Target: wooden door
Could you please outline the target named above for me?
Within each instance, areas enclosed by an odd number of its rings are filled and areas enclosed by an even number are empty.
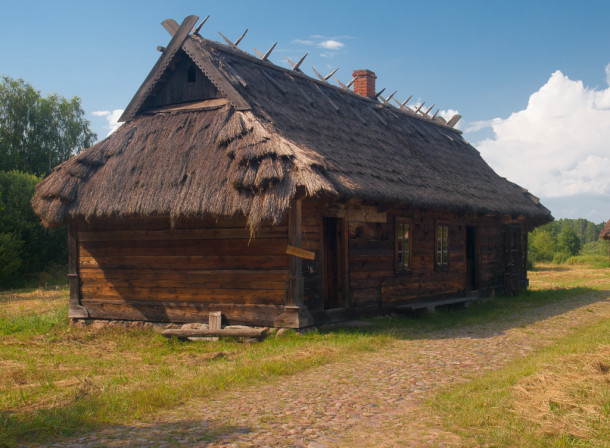
[[[347,306],[346,269],[346,246],[345,239],[346,235],[345,222],[343,218],[337,218],[323,217],[324,269],[324,309],[341,308]]]

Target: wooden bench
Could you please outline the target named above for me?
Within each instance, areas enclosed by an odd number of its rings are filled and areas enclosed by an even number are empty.
[[[433,300],[415,301],[395,306],[397,311],[414,311],[423,309],[429,313],[433,313],[437,307],[441,306],[457,304],[462,304],[467,307],[471,302],[479,300],[479,293],[473,293],[462,297],[452,297]]]

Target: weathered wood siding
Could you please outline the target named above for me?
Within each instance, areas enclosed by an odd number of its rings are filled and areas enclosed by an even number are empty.
[[[508,277],[521,288],[527,285],[525,265],[526,250],[524,238],[526,234],[524,224],[515,222],[506,223],[495,217],[465,217],[447,213],[395,208],[384,209],[385,219],[375,219],[376,222],[366,222],[367,213],[350,213],[350,205],[331,205],[304,201],[303,206],[303,247],[317,253],[316,260],[304,263],[303,272],[305,279],[305,302],[311,310],[324,310],[323,278],[324,246],[322,239],[322,221],[324,216],[344,216],[348,221],[349,308],[358,309],[390,308],[396,303],[409,300],[462,294],[473,287],[483,291],[505,291]],[[404,272],[395,271],[395,218],[407,218],[412,223],[411,268]],[[446,270],[436,267],[436,225],[440,222],[449,225],[449,262]],[[467,227],[474,227],[474,286],[467,270]],[[508,251],[507,244],[517,227],[521,229],[519,242]]]
[[[117,230],[107,226],[79,226],[78,236],[80,285],[80,302],[93,317],[155,320],[168,321],[206,321],[208,311],[222,311],[231,323],[254,323],[271,326],[276,315],[280,313],[286,300],[289,257],[285,254],[287,241],[287,225],[261,227],[253,240],[244,222],[234,221],[192,223],[170,229],[168,222],[161,220],[156,222],[123,225]]]
[[[144,109],[155,108],[166,105],[216,98],[220,98],[221,96],[216,88],[203,74],[199,68],[180,50],[180,56],[167,74],[166,82],[160,84],[156,91],[154,91],[143,106]]]

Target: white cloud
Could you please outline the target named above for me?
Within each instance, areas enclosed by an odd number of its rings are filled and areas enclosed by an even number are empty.
[[[315,45],[315,42],[311,40],[293,39],[292,43],[296,43],[304,45]]]
[[[122,123],[117,122],[124,111],[123,109],[116,109],[112,111],[95,111],[91,114],[95,116],[104,117],[107,121],[107,126],[104,127],[109,130],[108,135],[112,134],[114,131],[120,127]]]
[[[344,47],[344,43],[335,40],[329,39],[316,44],[320,47],[330,50],[338,50]]]
[[[292,42],[310,47],[316,47],[327,50],[320,54],[323,57],[333,57],[335,53],[345,47],[345,43],[339,40],[350,39],[350,36],[334,36],[332,37],[320,35],[312,35],[307,39],[293,39]]]
[[[530,96],[527,107],[505,119],[496,118],[490,121],[469,123],[468,132],[482,129],[486,125],[490,125],[495,136],[476,145],[484,157],[499,174],[527,188],[535,195],[549,198],[587,194],[610,195],[610,87],[601,90],[584,86],[582,82],[569,79],[558,70],[552,74],[546,84]],[[610,86],[610,63],[606,68],[606,79]]]

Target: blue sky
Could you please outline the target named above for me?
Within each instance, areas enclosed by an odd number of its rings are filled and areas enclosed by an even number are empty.
[[[345,2],[231,1],[78,1],[74,0],[11,2],[0,0],[1,74],[24,79],[44,93],[55,92],[68,97],[78,95],[99,139],[109,134],[111,113],[125,107],[160,55],[155,46],[168,44],[169,36],[159,23],[168,17],[180,21],[189,14],[212,15],[200,34],[210,39],[221,40],[218,31],[235,40],[246,28],[250,30],[239,47],[247,51],[266,50],[275,42],[279,42],[270,60],[286,67],[285,55],[295,60],[310,52],[302,68],[313,77],[312,65],[325,75],[338,66],[337,78],[348,83],[353,70],[367,68],[377,73],[377,89],[398,90],[398,100],[414,95],[410,105],[423,101],[444,111],[458,111],[463,117],[459,126],[496,171],[540,196],[556,217],[585,217],[599,223],[610,218],[610,67],[610,2],[606,1],[354,1]]]

